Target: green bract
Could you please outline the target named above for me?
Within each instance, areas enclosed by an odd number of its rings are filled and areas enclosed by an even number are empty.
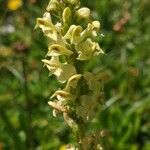
[[[51,101],[47,102],[54,110],[52,115],[56,116],[58,112],[62,112],[66,122],[73,130],[78,131],[78,137],[79,150],[92,150],[90,149],[98,150],[100,146],[98,141],[92,139],[86,144],[86,137],[85,133],[81,134],[79,132],[84,132],[80,130],[84,124],[94,118],[101,96],[101,81],[97,78],[96,74],[90,72],[84,71],[84,63],[82,62],[89,60],[94,57],[104,53],[100,47],[98,42],[93,40],[99,36],[100,28],[100,21],[91,21],[91,12],[89,8],[84,7],[80,7],[80,3],[79,0],[51,0],[48,5],[47,12],[43,16],[43,18],[38,18],[36,27],[41,28],[44,34],[48,39],[48,51],[45,59],[41,60],[45,63],[44,64],[48,69],[51,75],[55,75],[60,83],[64,84],[64,88],[57,90],[51,97]],[[58,23],[51,19],[51,15],[57,16]],[[92,142],[96,142],[95,143],[94,147],[91,147]],[[84,19],[84,26],[82,25]]]

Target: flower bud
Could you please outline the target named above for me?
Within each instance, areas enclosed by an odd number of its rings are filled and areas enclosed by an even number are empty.
[[[82,19],[89,19],[90,17],[90,9],[89,8],[83,7],[84,8],[80,8],[77,12],[77,16]]]
[[[98,30],[100,29],[100,22],[98,21],[93,21],[92,23],[93,29]]]
[[[78,5],[79,4],[79,0],[67,0],[68,3],[72,5]]]
[[[59,0],[50,0],[50,1],[46,9],[48,11],[55,11],[56,12],[60,10],[61,8],[61,2],[60,4]]]
[[[70,22],[71,18],[71,13],[72,13],[69,7],[66,7],[63,12],[63,22],[66,23]]]

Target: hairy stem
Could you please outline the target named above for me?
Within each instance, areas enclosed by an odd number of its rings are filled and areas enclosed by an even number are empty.
[[[78,140],[77,138],[78,142],[79,150],[83,150],[82,143],[82,139],[84,138],[85,134],[84,127],[84,123],[82,119],[79,119],[78,124],[78,135],[77,133],[78,137],[77,136]]]

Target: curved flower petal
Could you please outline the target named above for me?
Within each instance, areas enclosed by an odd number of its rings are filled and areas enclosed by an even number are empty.
[[[83,30],[81,26],[76,26],[73,30],[72,32],[71,43],[79,43],[82,39],[81,38],[81,34]]]
[[[65,47],[61,46],[63,45],[56,44],[51,45],[49,48],[49,52],[48,50],[47,56],[54,56],[65,55],[70,56],[73,52],[69,50]]]
[[[44,64],[48,69],[51,73],[52,74],[54,74],[57,69],[61,67],[61,63],[59,61],[59,57],[55,56],[57,57],[52,57],[50,60],[44,59],[41,61],[45,63]]]
[[[72,76],[71,76],[68,81],[66,86],[65,89],[70,91],[70,89],[71,87],[76,88],[78,83],[78,81],[82,76],[82,74],[76,74]]]
[[[58,103],[59,102],[55,102],[49,101],[48,104],[49,105],[53,108],[61,112],[67,112],[68,111],[67,108],[66,108]]]
[[[71,25],[67,32],[63,38],[66,39],[68,39],[72,42],[70,43],[75,43],[73,44],[78,43],[82,40],[81,38],[81,34],[83,30],[81,26]]]
[[[76,26],[77,25],[71,25],[67,32],[64,36],[63,39],[67,39],[65,40],[71,39],[72,35],[72,33],[74,29]]]
[[[51,97],[51,99],[55,97],[58,97],[56,98],[60,101],[65,101],[70,99],[71,98],[71,94],[68,92],[63,90],[59,90],[55,92]]]

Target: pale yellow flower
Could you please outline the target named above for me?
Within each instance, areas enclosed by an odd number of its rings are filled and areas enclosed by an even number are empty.
[[[59,57],[58,56],[54,56],[49,60],[45,60],[47,59],[41,60],[43,61],[45,65],[48,69],[50,71],[50,75],[54,74],[57,78],[59,81],[59,82],[64,83],[72,76],[75,74],[76,74],[76,70],[74,66],[70,65],[71,64],[62,63],[59,61]]]
[[[87,40],[79,43],[75,46],[75,48],[79,55],[77,59],[82,60],[87,60],[91,58],[92,56],[96,56],[100,54],[100,53],[104,53],[103,52],[100,47],[98,43],[94,42],[89,38]]]
[[[88,37],[89,38],[95,37],[98,36],[98,33],[100,29],[100,22],[98,21],[94,21],[88,24],[86,29],[84,31],[82,27],[78,25],[79,26],[75,25],[71,25],[67,32],[64,36],[63,39],[68,40],[70,40],[71,43],[76,44],[80,43],[81,42]]]
[[[88,24],[86,29],[81,33],[81,38],[84,39],[87,37],[94,37],[98,36],[97,32],[98,33],[100,29],[100,22],[98,21],[94,21]]]
[[[23,1],[21,0],[8,0],[7,3],[7,8],[10,10],[14,11],[21,7],[23,3]]]
[[[75,44],[80,42],[81,41],[82,41],[81,35],[82,31],[83,30],[81,26],[71,25],[67,32],[63,38],[66,39],[70,40],[72,44],[73,42]]]
[[[72,35],[72,33],[74,29],[76,26],[77,25],[71,25],[67,32],[64,36],[64,37],[62,38],[66,40],[71,39]]]
[[[35,28],[39,27],[39,29],[40,27],[45,35],[46,36],[55,41],[57,41],[57,37],[59,37],[57,35],[60,31],[59,27],[56,26],[59,24],[54,25],[51,20],[51,16],[50,13],[46,12],[43,16],[43,18],[39,18],[37,19],[37,23]]]

